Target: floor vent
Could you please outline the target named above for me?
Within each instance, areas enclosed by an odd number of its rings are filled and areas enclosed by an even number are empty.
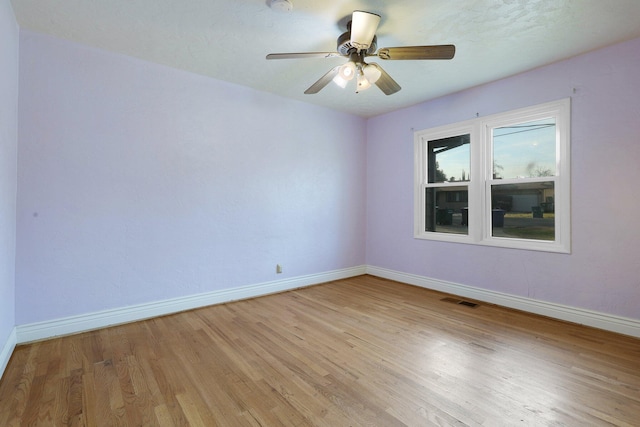
[[[457,304],[467,306],[473,308],[477,307],[478,305],[479,304],[467,301],[461,301]]]
[[[450,297],[446,297],[441,299],[441,301],[455,304],[462,305],[472,308],[476,308],[479,304],[468,301],[462,300]]]

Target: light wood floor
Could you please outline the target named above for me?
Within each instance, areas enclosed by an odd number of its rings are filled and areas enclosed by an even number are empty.
[[[430,425],[547,426],[640,426],[640,340],[484,304],[474,308],[442,301],[442,294],[369,276],[363,276],[280,294],[226,304],[17,347],[0,383],[0,426],[36,425],[159,426],[426,426]]]

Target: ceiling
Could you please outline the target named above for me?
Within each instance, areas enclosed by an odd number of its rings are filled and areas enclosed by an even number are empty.
[[[640,37],[640,0],[404,0],[398,1],[368,0],[292,0],[293,10],[287,13],[271,10],[267,0],[10,0],[21,28],[47,34],[284,96],[365,117],[369,117],[412,105],[623,41]],[[380,14],[382,18],[377,33],[379,47],[444,44],[456,44],[456,57],[449,61],[386,61],[376,58],[368,58],[382,66],[403,88],[400,92],[386,97],[376,86],[356,95],[354,82],[344,90],[331,83],[316,95],[304,95],[304,91],[331,68],[344,62],[343,58],[290,59],[266,61],[267,53],[293,52],[336,51],[336,37],[346,30],[346,23],[353,10],[363,10]]]

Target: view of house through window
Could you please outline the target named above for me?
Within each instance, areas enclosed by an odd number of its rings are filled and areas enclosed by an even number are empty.
[[[421,131],[415,132],[415,222],[414,237],[427,239],[560,252],[568,252],[570,248],[569,133],[569,99],[559,101]]]
[[[554,185],[553,181],[531,183],[496,185],[491,185],[492,209],[492,226],[491,231],[493,236],[499,237],[548,240],[554,241],[555,237],[555,216],[553,203]]]
[[[467,234],[467,218],[464,214],[468,212],[468,191],[467,184],[470,178],[470,134],[465,134],[436,140],[428,141],[427,146],[426,158],[428,175],[425,197],[426,206],[425,213],[426,231],[435,231],[449,233]]]
[[[554,195],[556,168],[556,127],[554,117],[492,128],[492,180],[490,186],[490,193],[492,212],[492,235],[498,237],[547,240],[555,240],[555,228]]]

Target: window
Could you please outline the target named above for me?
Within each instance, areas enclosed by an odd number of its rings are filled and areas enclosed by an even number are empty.
[[[441,127],[415,132],[415,223],[414,238],[568,253],[570,249],[570,183],[569,159],[570,99],[558,101]]]

